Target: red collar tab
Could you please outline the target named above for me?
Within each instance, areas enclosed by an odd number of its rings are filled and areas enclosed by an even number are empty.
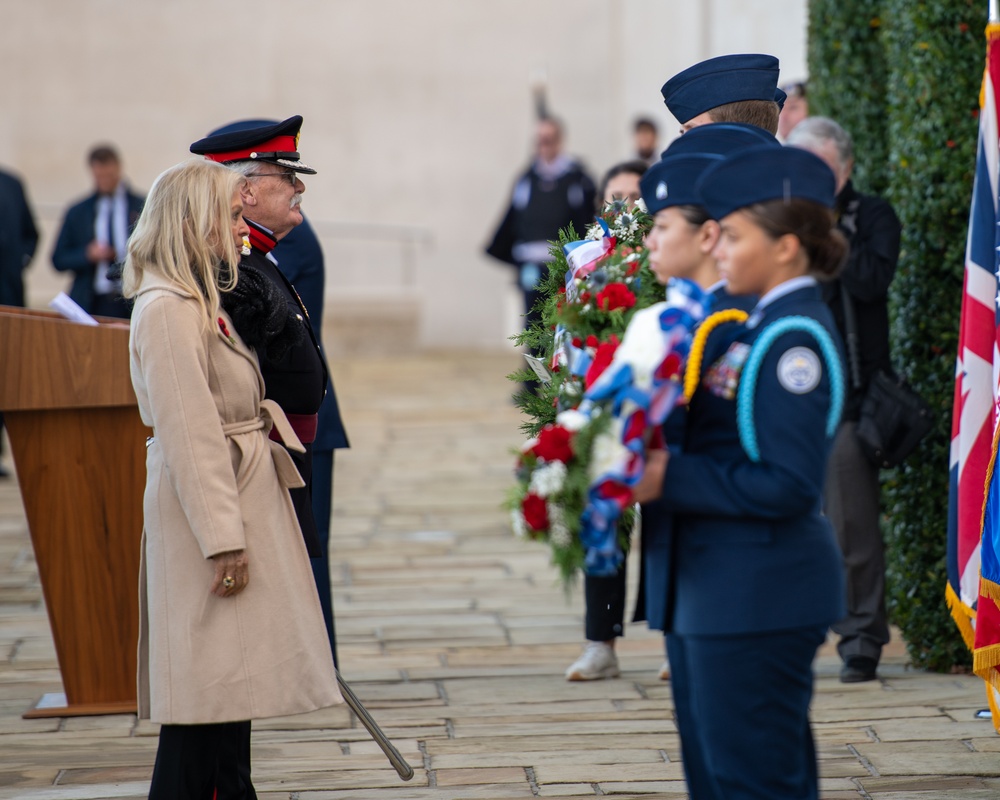
[[[266,255],[276,246],[277,240],[271,235],[252,222],[247,220],[249,231],[249,237],[252,248],[260,251]]]

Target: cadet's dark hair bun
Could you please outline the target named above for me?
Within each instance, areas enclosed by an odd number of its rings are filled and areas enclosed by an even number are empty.
[[[835,226],[834,214],[831,210],[814,201],[793,197],[789,201],[776,200],[755,204],[744,209],[754,222],[775,238],[790,234],[795,235],[800,240],[809,260],[809,273],[821,281],[835,278],[840,271],[847,257],[848,245],[846,238]]]

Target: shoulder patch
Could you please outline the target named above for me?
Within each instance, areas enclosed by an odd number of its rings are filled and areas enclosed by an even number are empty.
[[[788,350],[780,357],[777,368],[777,375],[780,385],[788,391],[794,394],[806,394],[812,391],[819,385],[822,374],[822,368],[819,355],[807,347],[799,346]]]

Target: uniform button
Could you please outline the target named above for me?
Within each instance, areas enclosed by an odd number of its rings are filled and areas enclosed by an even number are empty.
[[[301,314],[296,314],[296,318],[300,321],[303,321],[303,318]]]

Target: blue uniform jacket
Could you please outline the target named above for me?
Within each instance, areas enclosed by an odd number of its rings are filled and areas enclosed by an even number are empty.
[[[669,615],[668,602],[668,582],[673,544],[673,511],[661,499],[643,505],[641,542],[642,552],[642,570],[635,620],[641,620],[643,610],[649,629],[666,630]],[[687,419],[686,405],[673,410],[662,427],[663,439],[672,453],[681,453]],[[750,313],[757,301],[757,297],[730,295],[723,286],[713,291],[712,313],[734,308]],[[704,365],[712,364],[713,344],[735,330],[736,323],[727,323],[712,331],[706,346]]]
[[[52,255],[52,261],[56,270],[76,272],[69,297],[89,312],[92,308],[94,289],[95,265],[86,257],[86,248],[94,239],[98,195],[95,193],[67,209]],[[128,222],[129,232],[133,228],[143,208],[144,198],[128,191]]]
[[[312,329],[317,341],[321,341],[325,283],[325,270],[323,253],[318,239],[308,220],[304,218],[302,223],[286,235],[272,251],[282,273],[295,288],[307,310]],[[314,453],[349,447],[347,436],[340,414],[335,390],[330,378],[325,397],[320,407],[316,441],[312,444]]]
[[[675,538],[667,588],[670,630],[682,635],[724,635],[753,633],[832,623],[844,615],[844,591],[841,556],[828,521],[821,515],[821,497],[831,440],[825,434],[832,392],[829,371],[815,338],[804,332],[786,332],[773,343],[759,373],[754,420],[760,449],[760,462],[752,462],[740,442],[736,417],[736,394],[747,352],[764,330],[778,319],[796,314],[817,320],[841,348],[833,319],[816,285],[808,285],[779,297],[752,315],[746,326],[736,326],[713,347],[712,357],[689,407],[683,452],[670,455],[661,501],[675,512]],[[805,353],[799,347],[812,352],[803,360],[814,367],[795,374],[793,356]]]

